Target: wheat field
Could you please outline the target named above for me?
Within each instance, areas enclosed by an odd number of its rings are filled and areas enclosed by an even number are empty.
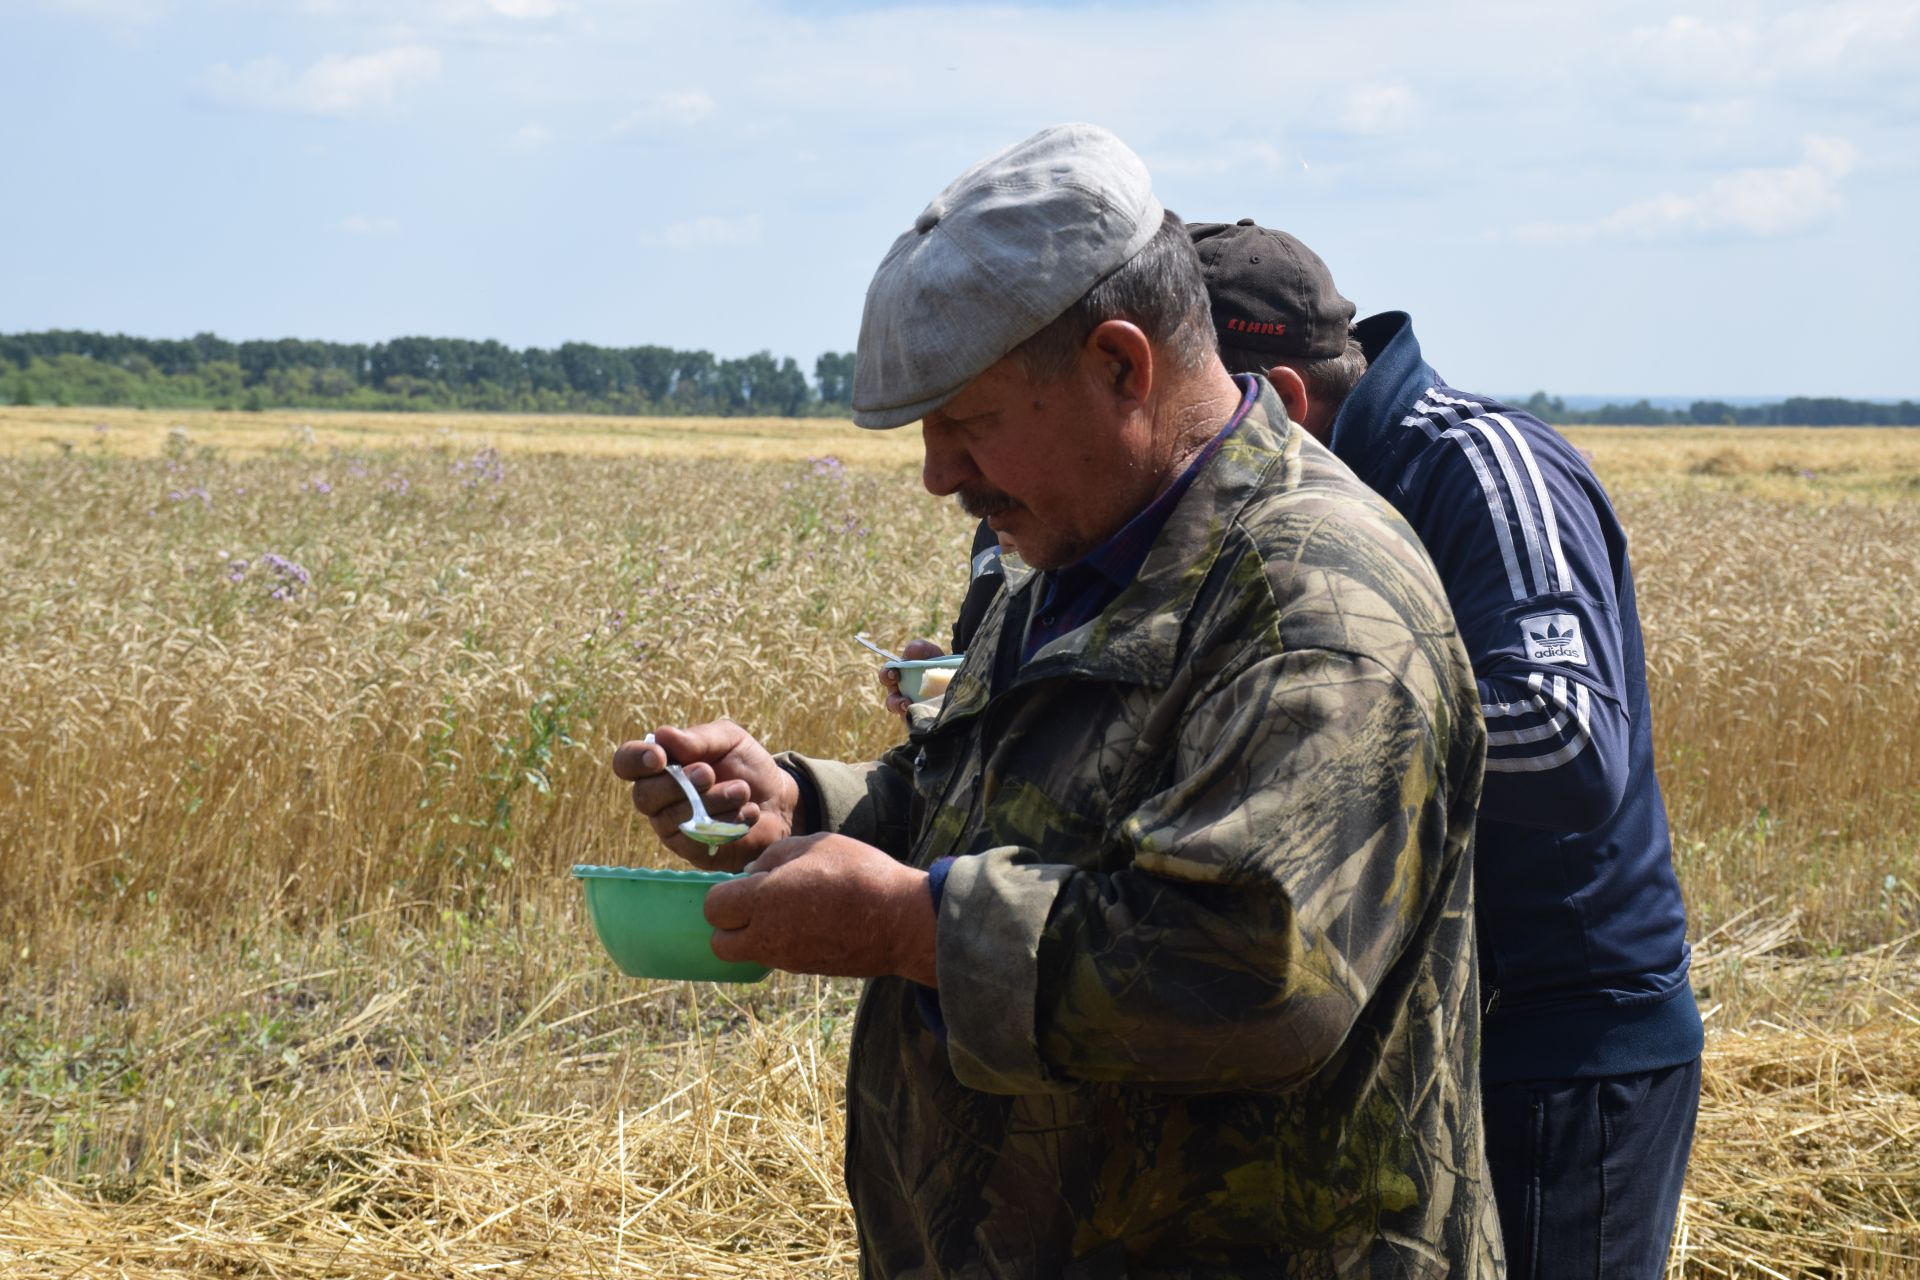
[[[961,593],[970,522],[918,489],[915,433],[864,433],[842,423],[0,409],[0,1240],[0,1274],[11,1276],[851,1276],[853,1236],[838,1171],[841,1079],[854,987],[781,975],[751,988],[623,980],[591,941],[569,864],[662,860],[605,767],[612,745],[656,724],[731,714],[771,743],[834,756],[868,756],[895,737],[854,634],[942,636]],[[1672,1269],[1676,1276],[1920,1277],[1920,966],[1920,659],[1920,431],[1572,430],[1613,492],[1634,546],[1658,742],[1709,1032],[1701,1128]]]

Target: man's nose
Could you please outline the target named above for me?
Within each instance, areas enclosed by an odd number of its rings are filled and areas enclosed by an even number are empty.
[[[931,494],[944,497],[956,492],[978,474],[968,451],[946,431],[923,423],[923,485]]]

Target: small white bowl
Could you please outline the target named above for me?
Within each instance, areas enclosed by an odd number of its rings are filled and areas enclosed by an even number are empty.
[[[899,675],[899,688],[904,695],[916,702],[930,700],[943,694],[955,671],[962,665],[965,655],[946,655],[932,659],[890,661],[884,664],[885,668],[897,671]],[[929,677],[929,673],[946,672],[946,677]]]

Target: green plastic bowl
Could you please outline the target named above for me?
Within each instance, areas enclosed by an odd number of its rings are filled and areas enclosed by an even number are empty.
[[[584,865],[574,865],[572,875],[582,881],[595,931],[604,948],[626,976],[664,979],[751,983],[766,977],[768,969],[757,964],[721,961],[711,950],[712,927],[703,916],[704,897],[713,885],[735,878],[734,873]]]

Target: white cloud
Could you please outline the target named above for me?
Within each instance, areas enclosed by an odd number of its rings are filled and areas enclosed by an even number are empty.
[[[369,217],[359,214],[354,214],[345,219],[341,225],[341,230],[354,235],[383,237],[397,235],[400,229],[398,221],[390,217]]]
[[[713,215],[702,215],[690,220],[675,223],[666,228],[664,239],[668,246],[678,248],[732,247],[757,243],[762,236],[762,219],[757,214],[730,218]]]
[[[1630,36],[1631,45],[1651,68],[1681,84],[1754,87],[1771,76],[1771,66],[1756,61],[1762,45],[1761,33],[1747,22],[1712,23],[1691,15],[1669,17],[1664,23],[1634,29]]]
[[[696,89],[658,93],[649,102],[620,119],[612,126],[611,133],[617,135],[665,126],[688,127],[707,119],[715,110],[714,100],[704,92]]]
[[[1341,118],[1343,125],[1349,132],[1364,135],[1377,135],[1396,131],[1410,125],[1415,118],[1417,102],[1412,90],[1401,84],[1362,86],[1349,93]]]
[[[364,55],[327,55],[296,75],[276,58],[261,58],[237,69],[220,62],[203,76],[202,86],[217,100],[233,106],[326,115],[345,115],[373,107],[390,105],[404,92],[437,76],[443,60],[435,49],[420,45],[404,45]]]
[[[1815,71],[1836,71],[1883,67],[1911,74],[1913,56],[1920,51],[1920,9],[1908,0],[1856,0],[1852,3],[1825,4],[1790,10],[1777,23],[1778,51],[1796,67]]]
[[[1837,76],[1859,76],[1887,70],[1909,74],[1914,56],[1920,53],[1920,7],[1907,0],[1847,0],[1788,9],[1765,19],[1740,18],[1718,21],[1692,16],[1677,16],[1632,30],[1629,43],[1641,62],[1677,89],[1737,88],[1748,93],[1790,79],[1830,83]]]
[[[529,123],[522,126],[511,135],[509,144],[518,149],[527,150],[537,149],[550,141],[553,135],[546,127],[537,123]]]
[[[1810,136],[1804,139],[1801,162],[1789,166],[1744,169],[1718,177],[1693,194],[1667,193],[1629,204],[1594,222],[1581,224],[1535,224],[1518,229],[1516,235],[1523,239],[1546,240],[1622,239],[1644,240],[1721,235],[1768,238],[1807,230],[1832,216],[1845,206],[1839,183],[1853,168],[1857,152],[1847,140],[1834,137]]]

